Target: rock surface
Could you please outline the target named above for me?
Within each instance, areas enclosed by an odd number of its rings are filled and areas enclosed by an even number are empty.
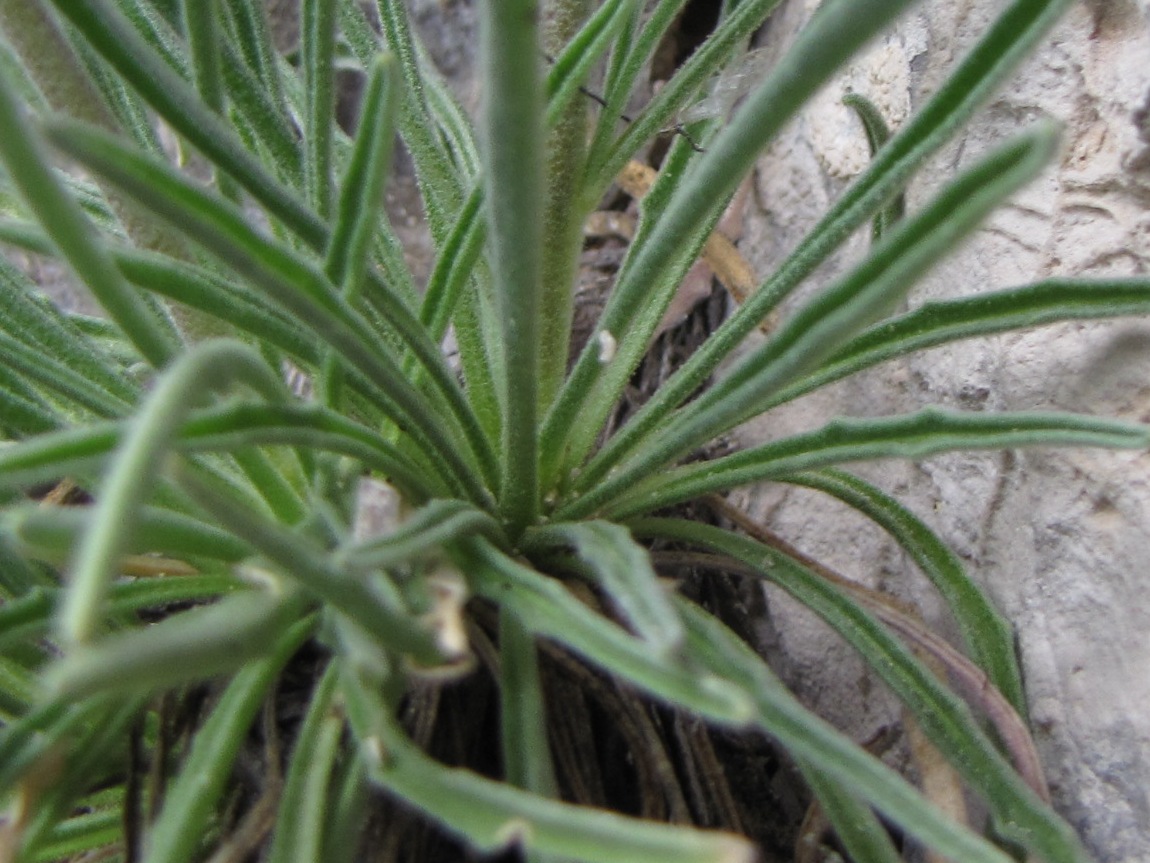
[[[886,463],[857,471],[896,495],[942,534],[1015,625],[1032,719],[1058,810],[1076,827],[1100,863],[1143,863],[1150,858],[1150,655],[1150,456],[1135,451],[1029,450],[934,457],[916,464]],[[981,111],[969,130],[933,160],[908,192],[908,208],[920,206],[957,170],[1039,117],[1053,117],[1064,127],[1061,158],[913,290],[908,305],[1033,282],[1048,276],[1145,276],[1150,260],[1150,0],[1101,0],[1076,6],[1007,87]],[[1117,322],[1062,325],[939,348],[858,376],[742,429],[745,443],[817,426],[833,415],[874,416],[910,411],[931,403],[963,410],[1058,409],[1150,421],[1150,320]],[[922,4],[890,35],[859,59],[772,146],[758,165],[753,212],[748,212],[742,250],[764,274],[793,247],[868,160],[865,138],[853,114],[838,102],[848,88],[872,99],[894,127],[921,104],[1003,4],[983,0]],[[844,573],[912,600],[944,632],[950,624],[930,588],[901,552],[863,520],[813,493],[766,485],[741,494],[741,503],[784,535]],[[786,676],[804,699],[861,741],[897,716],[894,705],[843,645],[785,597],[771,596]],[[786,45],[818,4],[817,0],[789,0],[762,33],[768,51]],[[869,237],[858,236],[810,281],[820,285],[865,253]]]

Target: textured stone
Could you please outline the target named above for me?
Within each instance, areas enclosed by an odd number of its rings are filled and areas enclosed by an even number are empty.
[[[864,466],[858,471],[903,500],[949,542],[1016,627],[1037,743],[1048,772],[1057,808],[1076,826],[1100,863],[1143,863],[1150,858],[1150,620],[1150,457],[1142,453],[1093,450],[1030,450],[1004,453],[954,454],[922,461]],[[1044,116],[1063,126],[1063,147],[1057,163],[992,216],[975,236],[913,289],[908,306],[1060,276],[1145,275],[1150,267],[1150,1],[1104,0],[1075,6],[1027,64],[957,140],[931,161],[908,192],[908,208],[920,207],[949,177],[1019,129]],[[800,401],[741,430],[744,443],[818,426],[832,415],[870,416],[906,412],[931,403],[963,410],[1060,409],[1150,421],[1150,321],[1132,320],[1064,325],[951,345],[882,366]],[[754,213],[748,213],[742,250],[764,274],[794,246],[867,161],[866,141],[855,117],[839,101],[848,88],[872,99],[895,127],[931,93],[1003,4],[964,0],[922,4],[890,35],[853,63],[773,145],[757,166]],[[751,511],[840,571],[916,602],[928,620],[946,632],[945,610],[902,553],[862,520],[816,494],[768,485],[738,495]],[[896,708],[833,637],[787,599],[771,598],[786,676],[803,698],[860,740],[897,717]],[[764,33],[768,51],[787,44],[818,3],[793,0],[778,11]],[[870,238],[862,231],[799,292],[803,296],[865,255]]]

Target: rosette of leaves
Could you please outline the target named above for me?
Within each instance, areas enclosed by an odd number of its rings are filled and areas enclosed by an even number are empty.
[[[4,0],[0,118],[4,197],[0,236],[9,247],[61,260],[105,312],[99,319],[63,312],[44,299],[17,266],[0,265],[0,487],[5,509],[0,545],[0,786],[4,859],[127,859],[170,863],[262,849],[269,860],[354,860],[364,851],[369,802],[379,789],[480,852],[518,846],[532,859],[659,861],[752,860],[754,845],[738,834],[646,819],[573,797],[550,747],[540,651],[562,655],[605,680],[716,726],[769,735],[796,763],[852,860],[898,860],[888,825],[949,860],[1007,862],[1015,852],[1053,863],[1086,860],[1078,838],[1051,810],[1025,742],[1023,696],[1008,629],[945,545],[906,509],[838,465],[959,449],[1065,445],[1145,447],[1141,425],[1071,415],[922,412],[832,424],[740,452],[688,460],[710,441],[798,395],[901,354],[955,340],[1061,320],[1143,314],[1150,306],[1147,281],[1050,281],[894,313],[918,276],[1041,168],[1055,148],[1056,131],[1042,123],[1022,131],[899,220],[891,202],[1042,37],[1068,0],[1014,0],[921,110],[890,138],[807,238],[648,401],[604,441],[602,433],[675,292],[758,153],[837,68],[908,8],[907,0],[829,0],[728,121],[702,120],[673,140],[593,339],[568,357],[579,230],[622,168],[740,53],[778,0],[728,3],[713,33],[629,123],[620,119],[644,67],[684,0],[554,2],[561,22],[545,52],[534,1],[482,2],[482,113],[473,128],[427,60],[401,2],[378,0],[378,21],[352,0],[303,0],[298,56],[277,55],[257,0]],[[867,660],[990,815],[987,831],[955,821],[904,778],[802,706],[728,626],[658,578],[648,548],[666,540],[709,568],[776,583],[818,614]],[[904,547],[947,600],[965,642],[956,650],[769,536],[665,515],[672,506],[762,480],[811,486],[859,508]],[[500,763],[485,775],[432,758],[411,720],[414,695],[480,671],[496,677],[500,704],[489,747]],[[412,155],[436,259],[426,286],[418,289],[381,203],[396,134]],[[877,243],[850,273],[818,290],[701,395],[711,374],[845,238],[878,218]],[[296,720],[266,763],[268,795],[246,800],[232,789],[254,737],[275,748],[277,681],[295,669]],[[335,71],[359,67],[369,80],[354,136],[334,125]],[[366,490],[393,493],[400,516],[365,531]],[[979,690],[981,718],[931,669],[941,665]],[[581,92],[594,71],[602,82],[600,107]],[[307,396],[285,385],[285,368],[310,381]],[[441,347],[451,327],[460,357],[452,366]],[[170,705],[198,700],[176,723]]]

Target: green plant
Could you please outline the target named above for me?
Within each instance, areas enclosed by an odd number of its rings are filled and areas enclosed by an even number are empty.
[[[954,340],[1061,320],[1148,312],[1150,282],[1051,281],[891,315],[918,275],[1040,169],[1055,147],[1055,131],[1041,124],[1018,135],[904,218],[892,204],[923,161],[955,133],[1065,9],[1069,0],[1014,0],[927,105],[891,138],[806,240],[617,433],[599,438],[676,290],[759,151],[842,62],[910,5],[906,0],[827,0],[790,53],[771,69],[730,122],[702,121],[674,139],[596,333],[567,372],[574,264],[583,221],[640,146],[669,126],[774,8],[776,0],[732,2],[709,39],[629,124],[619,120],[642,68],[684,1],[606,0],[583,17],[575,0],[561,0],[554,63],[544,68],[532,0],[483,3],[484,108],[479,130],[468,125],[412,35],[402,3],[380,0],[381,41],[353,0],[304,0],[298,67],[274,53],[257,1],[5,0],[0,155],[7,170],[0,240],[63,260],[108,313],[100,320],[59,312],[12,265],[1,265],[0,490],[6,502],[0,545],[0,791],[10,802],[3,854],[35,861],[109,847],[125,859],[200,860],[220,838],[230,775],[280,672],[305,643],[323,645],[277,801],[271,860],[355,860],[371,786],[387,790],[479,850],[520,843],[534,860],[750,860],[752,847],[740,837],[559,802],[538,665],[543,643],[655,699],[717,725],[765,732],[792,755],[855,861],[892,861],[899,856],[878,816],[952,860],[1009,861],[1002,847],[946,817],[896,772],[805,710],[725,624],[660,582],[647,549],[656,540],[691,549],[696,564],[775,582],[816,611],[869,661],[989,811],[999,841],[1050,863],[1086,860],[1078,840],[1042,798],[1041,778],[1027,761],[1023,695],[1008,627],[931,530],[895,501],[835,466],[868,458],[915,458],[949,449],[1065,445],[1145,447],[1144,426],[1070,415],[921,413],[869,420],[840,419],[821,429],[729,455],[683,460],[744,421],[824,384],[904,353]],[[807,485],[847,501],[892,534],[940,590],[959,622],[969,660],[875,596],[823,577],[816,564],[748,523],[745,533],[660,514],[675,505],[765,479]],[[497,615],[501,781],[430,759],[400,719],[418,680],[469,674],[481,614]],[[425,291],[418,293],[380,203],[396,129],[414,158],[437,259]],[[720,363],[846,237],[877,215],[878,242],[856,270],[816,294],[730,372],[696,396]],[[213,677],[227,683],[175,753],[161,695]],[[370,74],[357,134],[348,140],[332,124],[335,67],[351,62]],[[385,480],[399,494],[405,519],[382,535],[356,534],[357,495]],[[994,738],[918,654],[981,686]],[[604,62],[603,105],[593,119],[580,86]],[[282,382],[286,362],[309,375],[315,396],[298,398]],[[453,325],[462,371],[450,368],[439,348]],[[64,477],[92,502],[60,506]],[[155,767],[145,790],[137,766],[147,750]],[[176,134],[177,153],[161,144],[158,121]],[[53,168],[52,151],[84,172]]]

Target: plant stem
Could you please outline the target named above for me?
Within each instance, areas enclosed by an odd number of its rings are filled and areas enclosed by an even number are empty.
[[[540,410],[546,410],[559,390],[567,367],[574,298],[573,291],[578,252],[582,243],[582,186],[587,146],[587,101],[573,98],[562,112],[556,124],[548,134],[545,150],[547,194],[543,225],[541,342],[544,347],[540,359]],[[556,56],[576,33],[590,11],[588,0],[551,0],[545,4],[543,43],[547,56]]]
[[[491,262],[505,358],[502,445],[501,509],[514,534],[534,520],[539,505],[538,494],[537,436],[540,348],[543,170],[543,106],[536,33],[537,5],[535,0],[490,0],[483,4],[482,50],[483,79],[488,85],[484,115],[484,165],[486,173]]]

